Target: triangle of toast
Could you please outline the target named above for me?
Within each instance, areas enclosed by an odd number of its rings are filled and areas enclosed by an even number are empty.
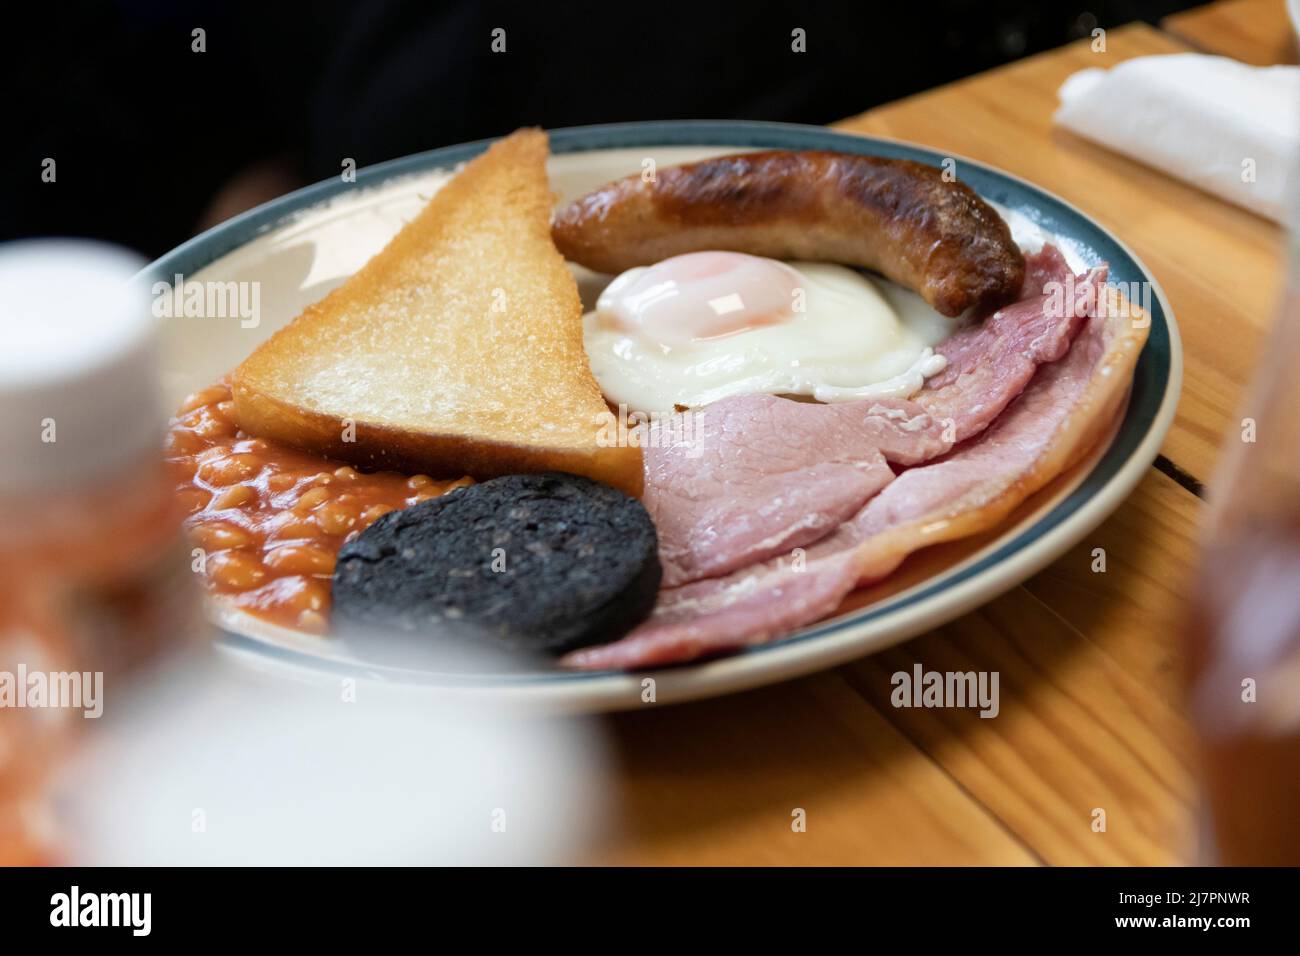
[[[246,432],[366,467],[418,471],[437,476],[488,478],[511,473],[562,470],[599,480],[639,495],[643,474],[640,448],[602,445],[600,420],[609,411],[589,367],[582,336],[582,308],[574,278],[550,239],[551,195],[546,175],[547,137],[541,130],[521,130],[491,146],[438,191],[423,211],[352,277],[261,345],[232,375],[236,419]]]

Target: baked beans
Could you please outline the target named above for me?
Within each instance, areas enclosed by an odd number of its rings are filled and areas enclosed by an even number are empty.
[[[320,633],[327,630],[331,580],[338,549],[383,515],[472,483],[469,478],[441,482],[424,475],[407,476],[392,472],[363,473],[350,466],[246,435],[235,426],[230,388],[221,383],[188,397],[171,423],[167,453],[181,503],[188,514],[186,525],[211,590],[230,597],[243,609],[279,624]]]

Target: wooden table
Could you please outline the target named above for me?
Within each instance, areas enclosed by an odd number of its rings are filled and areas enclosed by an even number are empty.
[[[1166,17],[1160,24],[1163,29],[1201,51],[1230,57],[1249,64],[1261,66],[1298,63],[1296,35],[1292,28],[1284,0],[1222,0]]]
[[[1077,69],[1190,48],[1170,34],[1139,24],[1109,31],[1104,53],[1081,42],[876,109],[839,124],[842,129],[908,140],[989,162],[1066,197],[1121,236],[1151,268],[1169,296],[1186,349],[1186,378],[1179,413],[1157,464],[1116,514],[1052,567],[976,612],[895,649],[802,680],[709,702],[616,715],[606,720],[619,763],[610,780],[623,820],[595,857],[604,862],[651,864],[1172,864],[1193,861],[1196,793],[1188,731],[1181,714],[1179,613],[1203,504],[1200,494],[1231,424],[1279,292],[1281,230],[1266,221],[1051,126],[1060,82]],[[899,710],[889,705],[890,675],[916,663],[933,670],[997,670],[1001,676],[1001,714],[989,721],[968,710]],[[1092,549],[1106,548],[1107,572],[1092,573]],[[806,813],[806,832],[793,832],[795,810]],[[1092,828],[1097,808],[1105,810],[1105,833]]]

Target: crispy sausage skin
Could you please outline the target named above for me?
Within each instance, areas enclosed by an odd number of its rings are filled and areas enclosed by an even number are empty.
[[[999,305],[1017,297],[1024,281],[1024,258],[1001,217],[962,182],[945,182],[938,168],[910,161],[819,151],[767,151],[731,155],[659,170],[653,183],[637,175],[611,183],[559,210],[552,227],[554,241],[565,258],[602,273],[616,273],[686,252],[720,249],[784,259],[831,261],[873,269],[916,292],[947,317]]]

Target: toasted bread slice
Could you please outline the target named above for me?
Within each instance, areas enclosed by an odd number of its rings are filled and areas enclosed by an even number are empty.
[[[232,381],[236,420],[245,431],[363,466],[415,470],[441,476],[493,477],[512,473],[562,470],[602,481],[635,495],[642,486],[641,449],[601,443],[601,418],[609,411],[589,367],[582,336],[582,309],[574,278],[550,239],[551,196],[546,175],[547,137],[541,130],[521,130],[492,146],[437,192],[425,209],[355,275],[264,343],[235,371]]]

